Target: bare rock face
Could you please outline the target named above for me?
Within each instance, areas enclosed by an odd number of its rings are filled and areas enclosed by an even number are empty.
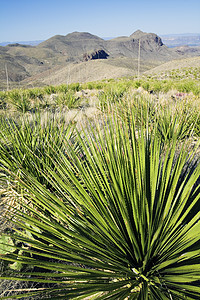
[[[149,33],[143,32],[139,30],[138,30],[128,37],[134,40],[132,41],[137,40],[146,41],[148,43],[152,43],[152,44],[154,43],[161,47],[162,45],[163,47],[163,43],[161,38],[155,34],[153,33]]]
[[[98,51],[94,51],[90,53],[91,54],[85,53],[83,56],[83,60],[85,61],[99,59],[107,59],[107,58],[109,55],[103,50],[96,50]]]

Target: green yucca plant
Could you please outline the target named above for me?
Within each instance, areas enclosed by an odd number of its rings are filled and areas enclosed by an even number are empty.
[[[7,105],[7,94],[5,92],[1,92],[0,90],[0,109],[6,109]]]
[[[21,167],[27,170],[31,174],[36,177],[41,184],[49,184],[45,178],[40,172],[50,165],[52,170],[56,166],[53,162],[52,158],[57,150],[57,148],[62,151],[65,139],[71,136],[71,124],[65,124],[67,123],[51,114],[43,115],[41,113],[25,116],[17,123],[12,119],[8,119],[3,116],[0,120],[0,130],[1,128],[0,137],[1,143],[0,145],[1,157],[9,167],[9,170],[16,172],[19,176],[20,169]]]
[[[115,84],[115,86],[112,82],[112,85],[105,86],[104,91],[100,93],[99,94],[98,96],[101,108],[105,108],[110,105],[115,104],[117,104],[121,102],[125,94],[128,90],[128,86],[127,88],[126,84]]]
[[[171,140],[174,139],[175,134],[179,140],[185,139],[187,137],[191,135],[192,135],[193,131],[194,125],[191,121],[192,117],[191,113],[185,113],[182,111],[177,109],[175,112],[172,112],[171,109],[168,109],[160,107],[156,115],[158,126],[158,130],[162,140],[171,142]]]
[[[65,153],[58,151],[53,160],[57,171],[48,166],[41,173],[54,187],[54,194],[46,188],[26,169],[21,166],[21,178],[16,177],[16,173],[11,172],[14,179],[29,193],[24,195],[32,205],[24,203],[27,213],[17,210],[13,214],[13,221],[20,230],[9,236],[23,245],[16,247],[16,251],[6,255],[2,255],[2,259],[11,262],[19,262],[34,269],[30,271],[1,274],[1,279],[7,279],[36,282],[43,284],[43,288],[16,295],[12,298],[35,297],[39,295],[44,298],[59,299],[104,299],[144,299],[160,300],[200,299],[200,214],[199,210],[200,200],[200,187],[197,181],[200,174],[200,166],[198,165],[190,171],[194,158],[193,154],[189,155],[183,146],[177,155],[175,138],[163,148],[156,124],[151,132],[141,124],[140,130],[135,125],[135,117],[133,113],[120,114],[113,112],[108,118],[102,117],[103,128],[98,124],[80,133],[77,131],[77,147],[69,142],[66,146]],[[9,168],[1,158],[0,164],[4,164],[5,173]],[[18,254],[23,249],[23,255]]]
[[[77,97],[75,97],[74,92],[70,92],[72,91],[65,93],[61,93],[57,94],[57,97],[55,97],[55,104],[60,107],[67,106],[68,109],[72,109],[77,108],[80,106],[81,101],[82,100]]]
[[[31,106],[30,104],[30,100],[28,96],[28,95],[25,94],[23,90],[14,90],[8,94],[8,101],[11,106],[13,109],[22,113],[24,113],[30,110]]]

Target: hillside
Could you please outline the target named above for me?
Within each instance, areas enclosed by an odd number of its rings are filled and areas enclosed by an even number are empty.
[[[144,75],[148,75],[157,77],[158,78],[163,77],[170,78],[175,78],[179,77],[179,79],[189,79],[187,78],[194,79],[199,79],[200,81],[200,55],[199,57],[187,58],[182,59],[168,62],[156,67],[151,69],[151,70],[144,72]]]
[[[141,73],[169,61],[182,58],[200,55],[200,48],[193,49],[187,48],[177,48],[171,49],[164,45],[160,37],[153,33],[146,33],[139,30],[127,37],[120,37],[109,40],[105,40],[89,33],[85,32],[73,32],[65,36],[57,35],[43,42],[36,46],[32,46],[17,44],[11,44],[4,47],[0,47],[0,89],[6,89],[6,67],[8,72],[9,86],[12,88],[16,86],[22,86],[27,84],[34,85],[53,84],[65,82],[88,81],[96,80],[113,77],[135,75],[137,74],[137,64],[139,49],[140,49],[141,66],[140,71]]]

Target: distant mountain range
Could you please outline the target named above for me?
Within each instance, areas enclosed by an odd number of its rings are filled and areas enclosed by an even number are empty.
[[[184,45],[193,46],[200,46],[200,33],[185,33],[181,34],[170,34],[160,35],[164,44],[169,47],[186,46]],[[43,40],[37,40],[33,41],[22,41],[6,42],[2,42],[1,41],[0,46],[6,46],[10,44],[21,44],[25,45],[36,46],[41,43],[45,41]],[[114,37],[104,37],[101,39],[108,40],[114,39]]]
[[[10,44],[17,44],[15,43],[19,44],[28,45],[35,46],[44,41],[42,40],[38,40],[34,41],[22,41],[8,42],[2,42],[1,41],[0,46],[6,46]]]
[[[138,56],[140,52],[140,71],[141,73],[154,67],[171,60],[189,57],[200,56],[200,47],[186,47],[168,48],[159,36],[153,33],[146,33],[139,30],[127,37],[125,36],[107,40],[86,32],[75,32],[65,35],[57,35],[51,38],[36,45],[13,43],[6,46],[0,46],[0,89],[5,88],[8,74],[8,79],[11,87],[28,85],[33,86],[37,85],[66,83],[99,80],[105,78],[136,75],[138,71]]]
[[[169,47],[186,46],[184,45],[191,46],[200,46],[200,32],[198,35],[198,33],[196,34],[175,34],[161,35],[161,37],[163,41],[163,43]]]

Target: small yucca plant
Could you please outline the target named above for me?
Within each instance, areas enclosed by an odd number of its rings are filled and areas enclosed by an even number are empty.
[[[47,166],[43,174],[55,188],[53,194],[25,169],[21,168],[22,179],[13,176],[23,188],[29,191],[28,199],[32,205],[25,205],[26,214],[16,210],[12,219],[20,230],[10,237],[22,243],[22,247],[16,247],[16,252],[1,257],[11,262],[18,262],[35,268],[30,272],[3,273],[1,279],[23,280],[38,282],[53,286],[17,295],[16,298],[42,296],[48,296],[52,299],[91,299],[119,299],[164,299],[200,299],[200,214],[199,210],[200,200],[200,186],[196,183],[200,173],[200,165],[195,166],[193,172],[189,171],[194,157],[188,154],[183,146],[177,155],[175,138],[163,148],[163,144],[159,137],[156,124],[150,134],[146,125],[136,129],[134,121],[135,116],[130,113],[124,116],[113,113],[107,120],[103,119],[104,127],[89,127],[87,131],[77,134],[78,149],[68,142],[65,153],[59,151],[53,160],[56,165],[56,172]],[[23,249],[23,255],[18,254]]]
[[[193,132],[194,123],[193,125],[191,121],[190,121],[192,116],[189,114],[184,113],[178,110],[173,113],[172,113],[170,109],[166,109],[160,108],[157,113],[157,116],[158,130],[162,140],[166,142],[167,141],[171,142],[171,140],[174,139],[175,134],[179,140],[183,140],[187,137],[191,136]]]
[[[66,139],[70,138],[72,131],[72,125],[65,122],[51,114],[43,115],[38,113],[32,116],[29,115],[24,117],[16,123],[13,119],[7,119],[3,116],[0,120],[0,155],[2,163],[0,166],[0,175],[5,187],[7,184],[7,189],[2,191],[3,195],[3,200],[9,202],[11,208],[16,205],[19,205],[19,199],[22,199],[21,191],[21,187],[15,179],[13,183],[11,172],[14,173],[21,179],[21,169],[27,170],[27,172],[33,176],[43,185],[52,191],[53,188],[41,172],[47,168],[55,169],[55,165],[53,158],[58,149],[60,151],[64,151],[64,144]],[[6,172],[2,171],[6,165],[7,170]],[[18,201],[16,201],[16,197],[18,197]]]
[[[12,119],[8,119],[3,116],[0,120],[0,130],[1,128],[0,136],[1,142],[0,146],[1,152],[1,157],[7,159],[8,165],[10,162],[10,167],[16,170],[20,165],[36,177],[44,179],[38,170],[43,170],[46,165],[53,165],[53,161],[52,158],[58,147],[61,151],[66,137],[70,136],[70,130],[72,126],[61,119],[57,118],[52,114],[46,114],[36,113],[38,114],[25,116],[17,122]]]
[[[12,109],[13,109],[22,113],[25,113],[29,111],[31,107],[30,100],[30,98],[22,91],[24,90],[14,90],[8,94],[8,102]]]

